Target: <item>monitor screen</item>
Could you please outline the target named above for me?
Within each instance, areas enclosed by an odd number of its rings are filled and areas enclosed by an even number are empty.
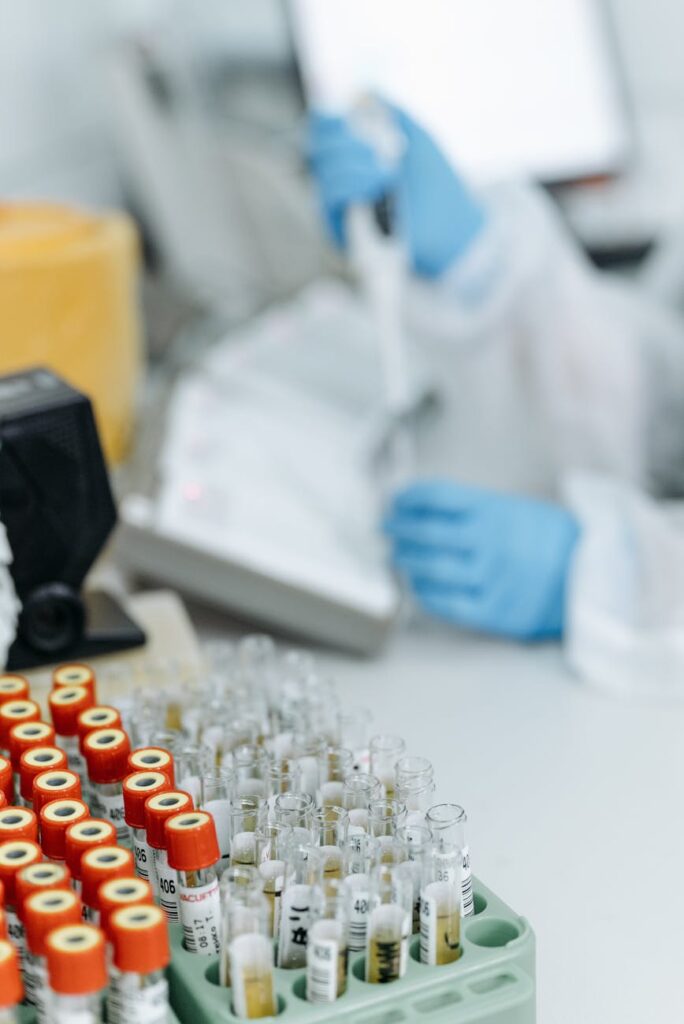
[[[429,129],[459,168],[480,181],[523,175],[548,183],[619,172],[630,148],[629,120],[603,11],[599,0],[290,0],[294,39],[308,103],[334,112],[348,109],[362,93],[374,90],[404,107]]]

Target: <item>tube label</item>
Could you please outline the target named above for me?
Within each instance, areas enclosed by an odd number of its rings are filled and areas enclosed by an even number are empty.
[[[311,885],[299,883],[289,886],[283,894],[281,906],[280,932],[278,950],[278,965],[286,968],[303,967],[306,962],[306,948],[308,941],[308,933],[311,922]]]
[[[48,989],[48,978],[45,958],[34,956],[27,951],[24,963],[24,971],[23,978],[26,998],[27,1002],[35,1006],[38,1023],[43,1024],[47,1018],[47,1007],[46,996]]]
[[[194,887],[179,886],[179,901],[180,919],[183,930],[185,948],[190,952],[210,956],[220,953],[220,904],[218,879],[214,880],[202,886]]]
[[[149,882],[156,894],[154,857],[152,850],[144,839],[133,838],[133,849],[135,861],[135,872],[138,877]]]
[[[107,999],[107,1024],[167,1024],[168,1014],[168,983],[164,977],[147,986],[141,988],[139,975],[118,972],[111,978]]]
[[[93,816],[101,817],[113,824],[116,829],[116,839],[118,844],[130,848],[130,830],[125,821],[123,793],[109,794],[98,792],[98,787],[93,785],[92,800]]]
[[[474,912],[474,903],[472,877],[471,871],[469,847],[465,845],[462,850],[462,877],[461,881],[462,895],[462,908],[463,916],[471,916]]]
[[[179,884],[177,871],[168,865],[167,850],[154,849],[154,859],[156,886],[156,893],[161,907],[164,911],[169,922],[177,923],[179,919],[178,888]]]
[[[429,882],[422,891],[420,905],[420,958],[422,963],[433,965],[443,965],[457,960],[461,956],[460,935],[460,912],[461,892],[457,881],[445,881]]]
[[[26,961],[27,951],[26,939],[24,926],[14,909],[10,907],[5,907],[5,911],[8,937],[14,944],[17,950],[20,970],[24,970]]]
[[[365,950],[366,946],[370,907],[368,891],[362,888],[354,888],[349,904],[349,949],[353,952],[359,952]]]

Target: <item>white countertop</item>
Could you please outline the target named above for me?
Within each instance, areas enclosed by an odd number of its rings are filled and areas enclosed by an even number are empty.
[[[433,624],[420,623],[398,637],[382,659],[368,662],[322,653],[322,661],[332,669],[350,703],[365,705],[372,711],[376,727],[404,735],[410,752],[429,756],[435,765],[439,798],[462,803],[469,813],[469,838],[474,872],[532,924],[538,943],[538,1018],[541,1024],[640,1024],[680,1020],[684,1002],[683,935],[684,915],[684,708],[620,702],[580,685],[566,670],[558,646],[522,647],[467,636]],[[218,634],[219,617],[195,616],[202,633]]]

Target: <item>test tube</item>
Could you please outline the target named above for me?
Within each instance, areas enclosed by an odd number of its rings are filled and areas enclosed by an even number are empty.
[[[112,945],[112,964],[107,1002],[107,1024],[125,1024],[141,1020],[156,1024],[166,1024],[168,1019],[169,999],[165,969],[170,960],[167,921],[161,909],[155,906],[125,907],[114,912],[109,923],[109,934]]]
[[[92,693],[88,688],[81,686],[59,686],[48,695],[48,703],[55,732],[55,745],[64,750],[67,755],[69,768],[83,780],[87,780],[88,772],[85,758],[80,748],[78,733],[78,720],[81,713],[94,705],[95,701]]]
[[[323,807],[328,806],[342,806],[343,800],[344,781],[353,772],[354,756],[352,751],[344,748],[328,746],[322,751],[320,761],[320,803]]]
[[[123,908],[154,905],[154,900],[150,884],[141,878],[132,877],[114,878],[101,883],[98,889],[97,897],[99,902],[100,927],[110,940],[110,922],[114,913]]]
[[[16,725],[23,722],[37,722],[41,720],[41,713],[39,704],[27,698],[8,701],[0,706],[0,754],[5,757],[9,757],[9,732]]]
[[[53,670],[52,683],[53,689],[61,688],[84,687],[91,693],[94,704],[96,697],[96,675],[90,666],[80,663],[70,663],[58,666]]]
[[[348,944],[349,926],[346,892],[340,879],[325,880],[323,887],[314,892],[312,921],[309,931],[307,949],[306,994],[307,1000],[316,1003],[330,1003],[343,995],[347,987],[348,962],[349,950]]]
[[[420,910],[421,890],[423,879],[423,860],[425,852],[431,844],[432,835],[429,829],[423,825],[408,825],[397,830],[396,839],[406,850],[408,862],[410,866],[413,888],[413,933],[420,931]]]
[[[370,773],[379,779],[383,787],[386,799],[393,799],[395,792],[395,766],[405,752],[405,741],[400,737],[388,734],[378,734],[371,738],[369,747],[370,767]]]
[[[264,819],[266,811],[266,804],[253,797],[236,797],[230,804],[228,813],[230,825],[230,865],[254,865],[256,861],[256,842],[255,833],[260,824]]]
[[[14,700],[26,699],[30,697],[30,688],[28,680],[23,676],[10,673],[2,673],[0,676],[0,705],[8,702]]]
[[[267,901],[269,910],[268,921],[268,930],[271,937],[277,937],[279,932],[282,896],[286,863],[287,847],[292,840],[292,830],[287,826],[276,824],[262,824],[255,834],[256,848],[256,863],[259,874],[261,889]]]
[[[11,762],[7,757],[0,756],[0,793],[7,804],[13,804],[15,792],[13,770]]]
[[[459,805],[451,803],[433,805],[426,813],[426,823],[432,832],[434,841],[437,846],[445,844],[460,847],[462,855],[462,913],[464,917],[472,915],[474,911],[474,900],[469,848],[466,842],[465,829],[467,822],[467,816],[465,810]]]
[[[221,874],[230,862],[231,836],[231,817],[232,803],[235,793],[235,777],[233,771],[223,767],[203,774],[201,782],[201,793],[200,808],[213,815],[220,852],[219,873]]]
[[[9,756],[15,776],[15,783],[19,780],[20,763],[21,755],[27,750],[46,745],[54,745],[55,739],[55,731],[53,726],[45,722],[24,722],[11,727],[9,734]]]
[[[58,863],[65,863],[65,848],[66,830],[70,825],[90,818],[90,812],[87,806],[82,800],[74,799],[58,799],[50,802],[42,808],[39,816],[41,840],[44,855],[47,860]]]
[[[392,837],[396,834],[397,830],[406,824],[407,813],[406,806],[393,799],[383,799],[371,802],[369,806],[369,830],[372,835],[378,838],[385,838]]]
[[[24,926],[18,912],[16,886],[16,879],[20,869],[41,862],[42,854],[40,846],[34,841],[22,839],[4,842],[0,847],[0,881],[4,886],[6,924],[9,937],[18,948],[20,964],[22,970],[26,951],[25,934]]]
[[[35,1006],[37,1024],[49,1024],[48,984],[45,942],[48,934],[58,927],[68,924],[77,924],[81,922],[82,906],[78,895],[71,890],[65,889],[48,889],[35,892],[26,897],[23,909],[26,935],[26,955],[24,965],[24,977],[27,1001]]]
[[[233,761],[235,773],[235,789],[238,797],[247,797],[262,801],[269,796],[269,760],[265,750],[252,743],[242,743],[233,750]]]
[[[372,715],[369,709],[361,707],[346,707],[338,712],[338,733],[340,742],[343,747],[350,749],[354,752],[354,770],[365,773],[369,772],[370,759],[369,754],[369,737]]]
[[[214,822],[210,814],[203,811],[187,811],[174,815],[167,820],[164,827],[168,843],[168,864],[178,871],[180,920],[184,936],[184,947],[190,952],[203,955],[212,955],[220,953],[220,937],[221,931],[219,887],[216,865],[220,855]]]
[[[168,750],[161,747],[148,746],[136,749],[131,752],[128,759],[128,767],[130,773],[141,771],[153,771],[162,772],[169,778],[170,788],[175,788],[175,768],[173,754]]]
[[[33,781],[38,775],[47,770],[67,769],[68,763],[66,752],[54,746],[41,746],[25,752],[20,759],[20,803],[26,807],[33,807]]]
[[[377,857],[377,840],[365,833],[348,837],[345,853],[346,876],[344,882],[347,899],[349,926],[349,949],[353,952],[360,952],[366,949],[368,926],[370,911],[370,870]]]
[[[50,933],[46,940],[48,982],[51,995],[51,1018],[57,1022],[78,1020],[79,1024],[102,1024],[101,1010],[102,994],[107,985],[107,975],[104,936],[99,929],[87,924],[61,926]]]
[[[276,796],[287,793],[301,793],[302,778],[300,766],[294,759],[285,756],[275,758],[268,762],[266,770],[267,794],[270,813],[273,813]]]
[[[178,872],[168,864],[168,847],[164,825],[167,819],[175,814],[192,809],[193,803],[191,795],[178,789],[150,796],[145,803],[145,817],[147,841],[152,853],[154,872],[155,894],[170,923],[179,922],[178,887]]]
[[[116,831],[112,823],[103,819],[88,818],[69,825],[66,830],[64,844],[65,862],[71,874],[74,889],[80,896],[82,879],[81,862],[83,854],[92,847],[116,844]]]
[[[382,798],[382,788],[378,779],[366,773],[357,772],[346,776],[344,780],[342,794],[342,806],[349,812],[349,831],[351,835],[361,832],[367,832],[369,827],[368,810],[370,803],[376,802]]]
[[[69,769],[43,771],[33,779],[32,791],[33,809],[38,816],[45,806],[54,800],[73,799],[81,799],[82,794],[80,778],[77,774]]]
[[[189,793],[194,803],[199,804],[201,797],[201,778],[203,771],[199,747],[192,744],[185,744],[174,752],[176,783],[176,789]]]
[[[301,786],[302,792],[309,795],[315,803],[317,799],[320,785],[320,761],[326,745],[321,737],[302,736],[295,736],[293,742],[293,758],[297,760],[301,773]]]
[[[99,891],[102,884],[111,879],[130,878],[134,872],[134,858],[130,850],[114,845],[104,845],[86,850],[81,857],[81,873],[82,879],[81,894],[84,912],[84,919],[93,924],[100,924],[100,908]]]
[[[233,975],[233,943],[239,936],[248,934],[261,936],[267,940],[272,952],[272,943],[269,924],[269,908],[266,900],[258,885],[248,884],[242,884],[233,887],[223,909],[222,936],[222,951],[219,967],[219,980],[221,985],[229,987],[235,983],[244,985],[244,966],[238,962],[238,968],[242,970],[242,978]]]
[[[255,1019],[274,1016],[278,1012],[274,981],[272,944],[266,936],[253,932],[249,932],[237,936],[232,940],[229,949],[232,983],[232,1011],[239,1019]]]
[[[114,728],[96,729],[85,737],[83,746],[87,764],[92,811],[96,815],[112,822],[117,831],[117,842],[121,845],[130,847],[131,843],[131,835],[125,820],[125,814],[122,783],[128,773],[128,756],[130,752],[130,742],[128,736],[122,729]]]
[[[304,967],[306,963],[306,948],[311,919],[313,888],[322,884],[323,864],[319,852],[313,847],[291,844],[287,851],[282,907],[278,945],[278,966],[287,969]]]
[[[370,983],[388,983],[404,977],[408,961],[408,950],[412,921],[413,891],[412,881],[406,864],[380,864],[371,870],[369,900],[371,908],[368,926],[366,961],[366,981]]]
[[[341,879],[343,875],[344,860],[343,851],[346,844],[349,824],[348,812],[342,808],[328,805],[315,813],[313,826],[314,830],[314,839],[323,862],[323,878],[324,882],[330,879]]]
[[[17,950],[8,940],[0,939],[0,1024],[19,1024],[20,1005],[24,996],[24,991],[22,983]]]
[[[150,796],[171,790],[171,784],[167,775],[163,771],[135,771],[124,779],[122,788],[123,792],[125,821],[130,830],[135,860],[135,871],[138,876],[150,882],[154,890],[154,868],[151,851],[148,844],[145,817],[145,803]]]
[[[444,965],[455,961],[461,956],[460,927],[462,896],[461,884],[462,866],[462,850],[454,844],[442,843],[436,846],[428,846],[424,852],[420,906],[420,961],[430,965]]]
[[[27,839],[38,842],[38,820],[34,811],[28,808],[22,808],[14,806],[5,806],[0,811],[0,843],[18,839]]]
[[[314,800],[308,792],[300,793],[286,793],[278,795],[274,800],[273,813],[273,818],[275,822],[300,831],[301,838],[306,842],[306,834],[312,835],[313,820],[316,809]]]

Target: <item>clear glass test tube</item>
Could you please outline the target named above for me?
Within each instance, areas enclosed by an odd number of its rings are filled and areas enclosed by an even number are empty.
[[[345,863],[345,872],[344,885],[347,898],[349,929],[349,949],[353,952],[360,952],[366,949],[367,934],[370,909],[369,881],[371,868],[377,859],[377,841],[367,833],[355,836],[348,836],[347,843],[344,851]]]
[[[269,934],[273,937],[277,937],[279,932],[281,909],[281,904],[286,866],[287,850],[292,841],[292,830],[287,826],[276,824],[264,824],[256,831],[256,862],[261,881],[261,888],[269,907]]]
[[[382,788],[378,779],[365,773],[356,772],[347,776],[344,780],[342,794],[342,806],[349,812],[350,834],[357,834],[361,832],[368,832],[369,827],[368,810],[370,804],[382,799]]]
[[[222,915],[222,949],[219,965],[219,981],[222,986],[230,987],[235,979],[233,973],[233,964],[231,954],[231,944],[241,934],[256,934],[268,939],[272,951],[272,945],[268,922],[269,912],[267,902],[258,885],[246,884],[234,885],[224,904]]]
[[[344,872],[344,851],[347,840],[349,823],[348,812],[341,807],[329,806],[321,809],[316,812],[313,825],[315,842],[321,856],[323,864],[323,876],[324,882],[330,879],[342,879]]]
[[[232,751],[234,765],[236,794],[240,797],[249,797],[259,800],[265,800],[269,795],[269,759],[263,748],[253,743],[242,743]]]
[[[316,806],[312,797],[307,793],[285,793],[277,796],[274,801],[272,817],[275,823],[287,825],[296,830],[296,834],[303,843],[307,843],[307,835],[311,840],[313,836],[312,829]]]
[[[287,855],[278,946],[278,966],[287,969],[302,968],[306,963],[306,949],[312,914],[313,890],[322,884],[323,863],[319,853],[314,847],[290,845]]]
[[[462,899],[461,877],[462,873],[462,851],[456,844],[442,843],[437,846],[429,845],[424,852],[422,860],[422,880],[420,898],[420,961],[430,965],[444,965],[459,959],[462,953],[460,938]]]
[[[320,798],[319,802],[321,806],[342,806],[344,785],[345,779],[353,772],[354,756],[352,751],[344,748],[328,746],[324,749],[320,758]]]
[[[231,828],[231,808],[235,793],[235,773],[224,767],[203,773],[201,778],[200,797],[200,808],[212,814],[214,819],[221,857],[217,869],[220,876],[230,862]]]
[[[371,871],[369,900],[371,909],[368,925],[366,964],[366,981],[373,984],[394,982],[404,976],[408,964],[409,942],[412,928],[413,886],[408,865],[404,863],[398,865],[380,864]]]
[[[344,994],[347,986],[349,951],[348,943],[349,931],[348,906],[346,891],[341,880],[331,879],[324,881],[323,888],[314,890],[312,917],[308,938],[307,951],[306,996],[308,1001],[316,1003],[331,1003]]]
[[[370,767],[370,773],[379,779],[384,789],[386,799],[392,799],[395,794],[395,767],[398,761],[404,756],[406,747],[405,742],[401,737],[389,734],[377,734],[371,738],[369,747]]]
[[[426,852],[429,848],[432,840],[432,835],[429,829],[423,825],[408,825],[397,830],[395,838],[405,849],[410,867],[413,884],[413,933],[417,933],[420,929],[420,910],[421,888],[423,880],[423,860]]]
[[[265,821],[267,810],[267,804],[254,797],[236,797],[231,803],[229,811],[230,829],[230,865],[256,865],[256,839],[255,834],[260,824]]]
[[[338,728],[339,742],[344,748],[351,749],[354,753],[354,770],[366,773],[370,771],[369,738],[372,719],[372,715],[369,709],[361,707],[346,707],[338,711]]]
[[[467,815],[462,806],[451,803],[436,804],[427,810],[426,823],[431,830],[435,845],[454,845],[460,848],[462,853],[462,889],[463,899],[462,906],[463,916],[471,916],[474,912],[474,902],[470,855],[469,848],[466,841],[466,833]]]
[[[391,838],[396,834],[397,830],[406,824],[407,812],[405,805],[394,799],[383,799],[371,802],[369,806],[369,832],[377,838]]]
[[[407,809],[407,824],[424,825],[426,821],[426,814],[430,807],[434,805],[435,793],[436,789],[434,780],[430,778],[422,780],[417,778],[403,782],[397,782],[395,792],[397,800],[405,805]]]

